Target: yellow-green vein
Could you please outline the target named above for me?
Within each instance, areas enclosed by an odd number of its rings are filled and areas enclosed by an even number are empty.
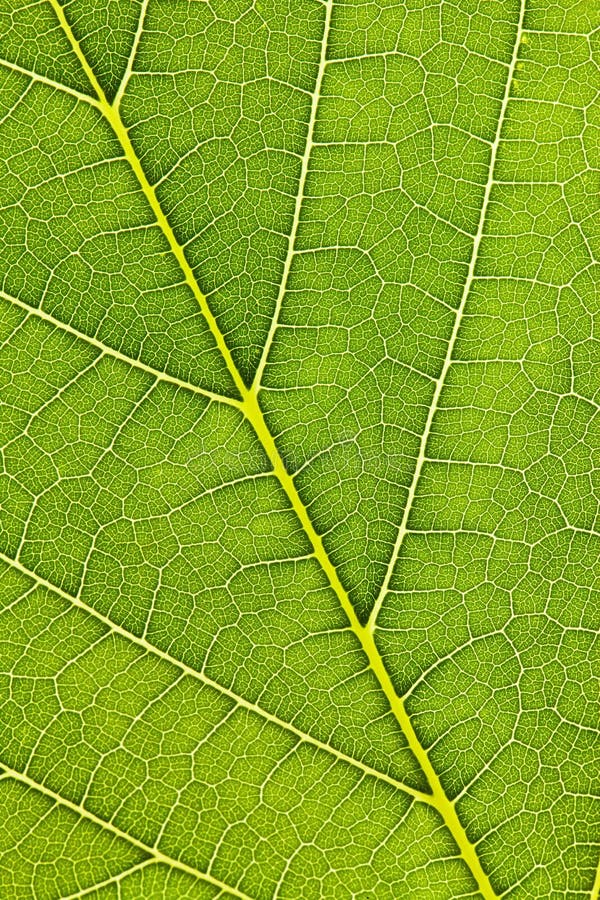
[[[119,110],[109,103],[69,24],[61,4],[56,0],[50,0],[71,45],[98,96],[100,108],[120,142],[126,157],[184,275],[186,282],[196,298],[210,330],[242,399],[241,407],[270,459],[274,471],[309,539],[315,556],[326,575],[360,643],[414,755],[420,764],[429,782],[432,792],[432,803],[437,809],[453,837],[485,900],[498,900],[498,895],[494,891],[451,801],[447,797],[423,747],[418,738],[402,701],[397,695],[369,628],[361,625],[347,594],[301,499],[294,483],[292,476],[288,473],[267,425],[255,391],[245,385],[222,333],[180,244],[145,173],[129,137],[128,131],[120,116]],[[327,6],[331,14],[333,0],[328,0]]]

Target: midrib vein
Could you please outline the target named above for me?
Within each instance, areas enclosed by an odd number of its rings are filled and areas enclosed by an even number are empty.
[[[526,0],[521,0],[519,18],[511,60],[509,66],[494,140],[491,146],[488,173],[477,229],[473,241],[469,265],[459,305],[456,312],[453,328],[440,374],[437,380],[421,440],[417,459],[408,493],[407,500],[392,553],[383,582],[369,618],[368,626],[373,632],[380,611],[388,590],[392,575],[408,530],[408,522],[415,498],[426,456],[427,445],[441,396],[453,359],[454,349],[474,279],[494,179],[497,155],[501,140],[502,129],[510,96],[510,92],[523,32],[523,25]]]
[[[397,695],[375,642],[370,627],[361,625],[345,589],[301,498],[276,446],[274,439],[267,425],[254,388],[248,388],[238,370],[223,335],[180,245],[136,154],[118,110],[108,102],[100,85],[68,23],[63,9],[58,0],[50,0],[73,49],[97,94],[100,108],[116,135],[175,257],[179,263],[186,281],[196,298],[226,365],[242,398],[241,408],[256,434],[269,458],[277,477],[311,544],[313,551],[342,607],[415,757],[421,766],[432,791],[431,803],[438,811],[454,839],[462,857],[469,868],[485,900],[499,900],[459,819],[453,803],[447,798],[436,773],[416,734],[401,698]],[[333,0],[328,0],[327,6],[330,17]]]
[[[162,231],[183,273],[185,281],[198,303],[212,335],[238,391],[242,394],[247,393],[247,388],[235,364],[232,356],[204,294],[200,288],[182,246],[177,239],[159,201],[154,187],[150,184],[131,142],[128,131],[121,118],[118,106],[109,103],[104,92],[73,33],[62,6],[58,0],[49,0],[68,39],[98,98],[98,107],[109,123],[121,145],[126,159],[131,167]]]
[[[85,808],[63,797],[44,785],[32,779],[28,776],[2,763],[2,770],[6,775],[49,798],[55,803],[67,808],[82,818],[93,823],[139,849],[157,861],[185,872],[195,878],[206,882],[242,900],[254,900],[250,896],[202,871],[198,870],[175,858],[164,854],[156,848],[151,846],[123,831],[116,825],[96,815]]]
[[[600,861],[599,861],[591,893],[591,900],[599,900],[600,896]]]

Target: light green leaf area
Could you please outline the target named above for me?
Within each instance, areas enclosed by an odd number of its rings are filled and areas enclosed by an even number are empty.
[[[598,899],[598,615],[600,608],[600,4],[588,0],[0,0],[0,810],[0,899],[207,900]]]

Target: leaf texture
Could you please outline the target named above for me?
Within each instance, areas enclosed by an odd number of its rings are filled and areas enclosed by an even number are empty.
[[[0,278],[0,791],[5,823],[0,841],[0,898],[334,900],[598,898],[598,664],[600,447],[599,5],[595,0],[129,0],[3,0],[0,4]]]

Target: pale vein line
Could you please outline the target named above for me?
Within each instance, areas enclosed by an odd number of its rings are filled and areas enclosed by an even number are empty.
[[[147,859],[126,869],[116,875],[88,887],[71,894],[61,897],[60,900],[77,900],[77,898],[82,898],[89,895],[102,888],[112,885],[118,885],[121,881],[129,876],[150,866],[157,865],[158,860],[154,859]]]
[[[78,597],[71,594],[29,569],[20,562],[0,551],[0,560],[20,571],[23,575],[49,590],[104,624],[110,631],[137,645],[146,652],[158,657],[181,672],[213,689],[232,700],[236,705],[253,713],[288,732],[293,734],[301,741],[317,748],[360,771],[405,792],[417,800],[431,805],[432,800],[431,796],[407,785],[397,779],[354,758],[303,731],[292,724],[265,710],[257,704],[250,702],[233,691],[193,668],[119,625],[87,604]]]
[[[148,5],[149,0],[142,0],[142,4],[136,32],[129,57],[127,63],[126,69],[114,99],[113,104],[115,108],[118,108],[132,72],[135,59],[142,34]]]
[[[212,401],[233,406],[237,409],[241,409],[241,402],[235,399],[215,393],[151,367],[140,361],[127,356],[119,351],[104,344],[99,340],[78,330],[47,313],[43,310],[28,304],[0,289],[0,297],[10,303],[21,308],[28,314],[39,318],[78,339],[87,343],[100,351],[104,355],[110,356],[134,368],[142,371],[151,376],[158,381],[164,381],[198,394]]]
[[[47,77],[27,69],[7,60],[0,58],[0,65],[10,70],[28,77],[32,80],[46,85],[56,90],[69,95],[92,106],[97,109],[100,109],[100,105],[97,99],[59,82],[57,82]]]
[[[375,641],[371,629],[360,622],[349,596],[341,581],[337,570],[324,547],[322,538],[316,531],[306,507],[299,494],[292,476],[288,473],[267,425],[255,393],[246,392],[243,403],[246,413],[270,459],[274,471],[313,547],[315,556],[327,578],[358,639],[391,709],[404,733],[409,747],[425,775],[432,792],[431,803],[442,817],[458,848],[461,857],[470,870],[483,897],[487,900],[497,900],[498,896],[493,889],[476,852],[457,814],[454,802],[448,799],[438,776],[415,730],[402,698],[398,695]]]
[[[313,142],[314,131],[318,107],[327,59],[327,51],[333,4],[333,0],[328,0],[325,9],[325,19],[321,44],[319,65],[313,93],[304,153],[302,159],[291,231],[288,240],[288,245],[281,282],[269,331],[254,378],[253,385],[254,390],[259,390],[267,359],[277,328],[283,300],[286,292],[292,263],[295,253],[295,247],[301,212],[302,205],[305,195],[305,188]]]
[[[468,271],[441,372],[437,381],[419,448],[419,452],[410,486],[406,503],[393,550],[380,591],[369,617],[368,628],[373,631],[390,583],[407,531],[407,525],[414,502],[423,467],[426,460],[426,450],[433,422],[448,373],[452,363],[453,352],[475,275],[475,270],[485,226],[492,188],[495,182],[494,175],[497,156],[501,140],[501,134],[510,97],[511,88],[518,57],[519,48],[522,40],[525,5],[525,0],[521,0],[518,25],[499,115],[498,123],[494,140],[491,146],[488,174],[477,230],[474,239]]]
[[[208,874],[197,869],[175,858],[164,854],[157,849],[153,848],[122,830],[112,822],[105,820],[76,803],[61,796],[42,784],[7,766],[3,762],[2,766],[7,775],[31,789],[46,796],[59,805],[67,808],[82,818],[90,821],[104,830],[109,830],[117,837],[136,847],[156,860],[173,868],[177,868],[196,878],[207,882],[218,888],[231,894],[241,900],[255,900],[235,887],[230,886]]]

